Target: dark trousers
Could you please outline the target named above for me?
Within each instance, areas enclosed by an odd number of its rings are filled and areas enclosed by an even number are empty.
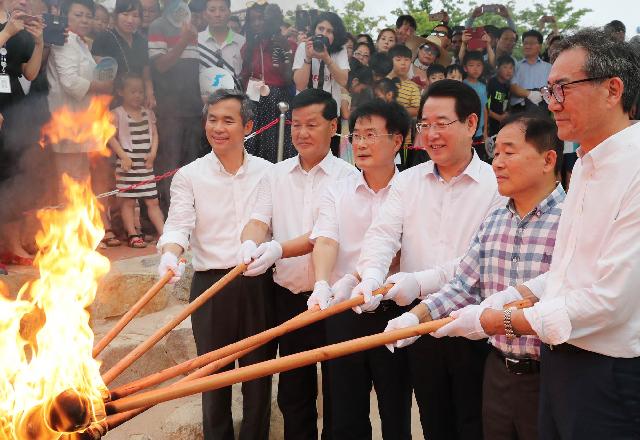
[[[538,440],[538,414],[540,373],[515,374],[507,369],[504,358],[500,357],[495,350],[491,350],[485,365],[483,391],[483,426],[484,438],[488,440]]]
[[[328,361],[332,402],[332,439],[372,439],[372,430],[370,420],[370,400],[372,385],[374,385],[377,396],[383,439],[411,439],[411,388],[408,374],[408,362],[405,350],[397,350],[393,353],[383,346]],[[350,310],[326,319],[327,333],[327,342],[332,344],[377,333],[384,331],[388,321],[400,315],[402,309],[394,304],[385,310],[382,305],[373,313],[355,314]]]
[[[201,141],[203,130],[202,120],[198,115],[194,117],[159,117],[157,123],[159,143],[157,155],[154,165],[154,175],[159,175],[185,165],[193,161],[204,153]],[[173,178],[166,178],[157,183],[161,208],[166,219],[170,203],[170,185]]]
[[[568,344],[563,344],[551,350],[543,344],[541,356],[540,415],[540,438],[546,440],[589,440],[593,439],[622,440],[640,439],[640,357],[632,358],[615,358],[580,349]]]
[[[413,388],[418,405],[424,437],[430,440],[475,440],[482,439],[482,388],[484,365],[489,348],[486,341],[471,341],[461,337],[439,339],[426,335],[421,337],[413,344],[407,348]]]
[[[284,418],[284,437],[291,440],[318,439],[316,399],[318,395],[318,385],[317,368],[315,364],[280,373],[279,377],[277,401]],[[320,321],[284,335],[278,339],[280,357],[316,348],[325,345],[325,321]],[[285,288],[275,284],[276,322],[280,324],[307,310],[308,293],[294,294]],[[323,423],[322,438],[328,438],[330,422],[330,394],[326,363],[322,363]]]
[[[191,315],[192,325],[198,356],[263,331],[273,326],[273,313],[272,280],[270,274],[257,277],[237,277],[218,293]],[[268,439],[269,435],[271,392],[271,376],[242,383],[243,405],[243,418],[240,430],[240,439],[254,440],[259,439]],[[203,421],[204,439],[209,440],[234,440],[234,432],[231,409],[232,387],[226,387],[221,389],[202,394]],[[211,270],[195,273],[192,282],[190,299],[193,300],[228,272],[228,270]],[[252,351],[238,361],[240,367],[270,359],[275,358],[275,344],[268,344]],[[230,364],[219,371],[234,369],[235,365]]]

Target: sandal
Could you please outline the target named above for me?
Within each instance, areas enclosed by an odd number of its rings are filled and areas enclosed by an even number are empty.
[[[134,248],[146,248],[147,244],[143,239],[141,235],[130,235],[128,238],[128,243],[129,247]]]
[[[114,232],[110,229],[106,229],[105,231],[105,235],[101,241],[101,243],[102,243],[108,247],[116,247],[121,245],[123,243],[118,239],[116,238]],[[111,234],[111,237],[107,237],[108,234]]]

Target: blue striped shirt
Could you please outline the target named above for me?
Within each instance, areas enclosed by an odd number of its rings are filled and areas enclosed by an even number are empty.
[[[427,297],[423,302],[429,309],[433,320],[447,316],[453,311],[471,304],[477,304],[490,295],[529,280],[549,270],[565,193],[560,184],[555,190],[528,214],[521,219],[513,207],[512,201],[505,207],[497,209],[485,219],[466,254],[461,260],[456,270],[454,278],[438,292]],[[490,343],[507,355],[524,358],[539,358],[540,340],[533,336],[524,336],[510,340],[503,336],[495,336],[490,339]]]

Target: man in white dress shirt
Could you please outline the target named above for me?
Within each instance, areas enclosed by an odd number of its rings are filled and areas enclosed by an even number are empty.
[[[490,166],[479,159],[471,146],[480,113],[480,100],[468,85],[452,80],[442,80],[432,85],[422,97],[418,119],[418,133],[432,160],[403,172],[398,176],[376,218],[366,234],[357,267],[362,281],[353,291],[353,295],[363,294],[368,300],[357,312],[374,310],[382,299],[380,295],[371,298],[371,292],[383,285],[392,260],[401,247],[400,272],[388,279],[396,285],[385,297],[404,306],[435,292],[451,278],[455,267],[468,248],[473,237],[486,216],[507,201],[498,194],[496,178]],[[488,348],[485,342],[434,338],[426,335],[407,349],[413,387],[419,407],[424,438],[439,440],[482,438],[481,403],[483,367]]]
[[[315,243],[312,257],[316,276],[314,291],[309,300],[309,308],[318,305],[323,309],[331,303],[338,303],[349,298],[352,290],[358,282],[354,275],[364,236],[388,194],[398,173],[393,159],[409,133],[410,118],[404,107],[397,103],[375,100],[357,107],[351,115],[350,126],[355,162],[362,173],[347,177],[326,191],[321,202],[320,213],[311,235]],[[389,374],[390,371],[406,371],[408,367],[405,350],[392,354],[383,347],[373,349],[329,361],[332,420],[332,439],[371,438],[372,432],[369,414],[372,384],[376,391],[383,439],[411,439],[411,388],[408,374]],[[387,301],[370,314],[341,313],[326,319],[327,343],[332,344],[380,332],[384,329],[387,321],[400,315],[404,310],[391,301]]]
[[[214,151],[180,169],[173,179],[171,187],[171,203],[163,234],[157,244],[162,253],[159,269],[160,277],[170,268],[180,275],[183,270],[177,260],[184,251],[191,247],[194,271],[190,297],[191,302],[240,262],[238,257],[240,236],[243,225],[247,222],[256,199],[259,182],[271,167],[271,163],[245,153],[243,139],[252,129],[250,102],[241,92],[220,89],[210,96],[204,108],[205,133]],[[270,277],[266,275],[257,278],[238,277],[190,316],[198,355],[203,354],[265,330],[273,326],[273,302]],[[242,383],[243,403],[243,417],[239,438],[268,440],[270,418],[271,376]],[[231,386],[215,391],[203,393],[203,429],[205,440],[234,439],[234,431],[231,413]],[[263,361],[275,356],[274,344],[268,344],[253,351],[239,360],[241,366]],[[233,363],[222,370],[234,369]]]
[[[503,298],[496,308],[525,296],[537,301],[534,306],[523,310],[484,309],[479,317],[465,309],[450,326],[451,332],[464,335],[479,325],[487,335],[505,334],[512,338],[518,335],[535,334],[544,342],[541,352],[540,439],[640,439],[640,276],[640,124],[630,122],[629,113],[640,90],[640,61],[628,44],[614,41],[602,31],[587,29],[565,39],[549,76],[549,85],[541,90],[554,115],[561,140],[579,142],[578,159],[573,170],[571,185],[560,220],[550,271],[518,286],[499,293]]]
[[[298,155],[273,166],[260,184],[257,201],[253,208],[250,221],[242,233],[242,252],[245,263],[252,261],[244,275],[250,277],[264,273],[274,265],[276,319],[279,324],[306,310],[307,302],[315,281],[311,255],[312,245],[309,241],[309,235],[317,217],[320,198],[326,188],[334,186],[340,178],[358,173],[354,167],[331,153],[330,143],[337,130],[337,104],[329,92],[317,89],[306,89],[292,100],[292,140]],[[317,394],[316,364],[279,374],[278,403],[284,418],[285,439],[318,439],[316,402]],[[279,354],[283,356],[325,345],[325,326],[323,321],[283,336],[279,340]],[[327,376],[323,373],[323,405],[329,409],[330,399]],[[329,435],[330,413],[327,409],[323,414],[323,439]],[[272,240],[265,242],[270,233]]]

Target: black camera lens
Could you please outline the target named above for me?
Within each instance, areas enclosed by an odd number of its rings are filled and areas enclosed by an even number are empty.
[[[313,37],[313,47],[314,51],[319,52],[317,53],[324,52],[325,48],[328,48],[329,44],[329,41],[327,37],[323,35],[319,34]]]

